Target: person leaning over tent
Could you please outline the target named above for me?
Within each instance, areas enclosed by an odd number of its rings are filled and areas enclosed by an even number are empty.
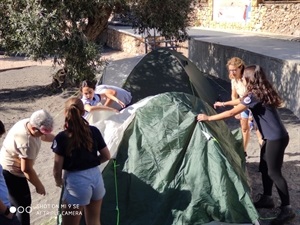
[[[228,60],[227,65],[226,64],[229,74],[229,78],[231,81],[231,100],[237,99],[243,97],[246,91],[246,87],[244,85],[242,81],[242,77],[243,71],[245,67],[245,64],[242,59],[241,59],[237,57],[232,57],[232,58]],[[250,128],[249,124],[251,123],[251,113],[249,109],[247,109],[234,117],[240,120],[240,122],[243,138],[243,143],[245,155],[247,156],[247,146],[249,142],[250,136]],[[259,141],[260,146],[262,142],[261,137],[259,131],[255,131],[257,132],[257,136],[259,140]]]
[[[62,209],[62,220],[64,225],[70,224],[75,225],[79,224],[84,207],[85,219],[87,224],[100,225],[100,216],[102,200],[105,193],[105,188],[101,172],[98,166],[102,163],[110,159],[110,153],[100,132],[96,127],[90,125],[82,116],[85,113],[83,104],[80,99],[74,97],[67,100],[65,104],[65,118],[64,131],[61,131],[55,138],[51,147],[55,155],[53,173],[56,185],[60,187],[64,185],[62,201],[65,206]],[[62,170],[64,170],[64,178],[62,175]],[[68,207],[69,203],[72,207]]]
[[[273,225],[281,225],[285,222],[294,218],[295,214],[291,207],[289,193],[287,183],[281,172],[285,150],[289,142],[289,135],[280,118],[276,108],[280,106],[282,102],[281,98],[268,81],[262,68],[257,65],[253,65],[245,67],[242,80],[246,88],[246,93],[243,98],[225,102],[217,102],[213,105],[216,107],[225,105],[226,106],[237,106],[229,110],[215,115],[209,116],[205,114],[201,114],[197,115],[197,121],[211,121],[220,120],[234,116],[242,112],[248,108],[251,110],[255,121],[263,139],[263,143],[261,148],[260,161],[260,171],[262,174],[263,194],[258,197],[260,197],[258,201],[254,202],[255,208],[274,208],[274,203],[272,197],[272,187],[274,183],[278,191],[281,202],[281,211],[277,217],[270,223]]]
[[[39,152],[41,145],[41,141],[52,142],[55,135],[51,134],[53,127],[53,118],[46,110],[38,110],[33,113],[30,118],[28,118],[18,121],[8,132],[3,142],[0,159],[3,169],[3,173],[9,192],[10,199],[13,206],[17,207],[22,207],[27,210],[21,213],[17,212],[17,216],[22,225],[30,225],[30,216],[28,208],[31,206],[31,196],[28,181],[33,185],[34,185],[37,193],[42,195],[46,194],[45,188],[38,176],[33,166]]]
[[[122,88],[110,85],[101,84],[96,86],[95,93],[102,95],[101,96],[101,100],[103,104],[103,105],[107,106],[120,110],[126,107],[130,104],[132,100],[132,96],[130,92]],[[118,101],[115,101],[111,96],[117,97]]]
[[[96,82],[93,81],[83,80],[80,86],[80,91],[82,96],[81,99],[84,105],[85,112],[83,116],[86,120],[88,117],[90,112],[97,110],[105,110],[117,112],[119,111],[115,109],[101,104],[101,97],[103,97],[99,94],[95,94],[95,90]],[[109,97],[114,99],[114,101],[120,101],[115,97],[113,96],[109,96]]]

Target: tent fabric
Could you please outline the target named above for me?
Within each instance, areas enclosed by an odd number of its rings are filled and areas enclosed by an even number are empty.
[[[99,167],[102,172],[106,189],[106,194],[103,200],[101,215],[101,225],[188,225],[228,223],[235,224],[256,223],[259,216],[253,205],[249,194],[250,190],[245,173],[245,164],[240,129],[233,136],[224,121],[220,121],[205,123],[196,122],[196,115],[201,112],[212,114],[216,113],[210,106],[218,97],[218,92],[209,80],[197,68],[191,61],[178,53],[163,49],[159,49],[149,53],[141,59],[131,71],[122,87],[130,91],[133,96],[133,104],[119,113],[99,112],[91,115],[89,122],[99,128],[111,152],[113,159]],[[122,74],[122,83],[125,79]],[[112,77],[104,80],[113,80]],[[82,218],[81,225],[85,224]]]
[[[111,111],[94,111],[90,112],[87,119],[90,125],[96,126],[99,129],[103,136],[109,150],[110,150],[111,158],[115,158],[117,153],[118,147],[125,131],[133,119],[135,115],[135,111],[146,104],[150,100],[155,96],[150,96],[124,109],[118,113]],[[107,163],[101,165],[101,170],[105,167]]]
[[[213,87],[209,81],[197,67],[194,63],[180,53],[166,48],[162,48],[152,51],[139,60],[137,64],[133,68],[122,87],[123,88],[131,92],[132,96],[133,96],[132,103],[135,103],[146,97],[167,92],[182,92],[194,95],[199,97],[205,101],[211,104],[216,101],[218,97]],[[112,73],[103,74],[103,79],[108,81],[113,79],[108,78],[108,76],[112,76]],[[109,67],[107,69],[108,72]]]
[[[119,87],[123,86],[128,76],[132,70],[136,65],[143,57],[143,55],[138,55],[140,56],[131,57],[117,60],[111,61],[108,59],[107,65],[104,67],[103,72],[99,74],[100,76],[98,83],[98,85],[103,84],[111,85]]]
[[[101,219],[102,225],[141,225],[164,225],[213,224],[217,224],[218,221],[236,224],[257,222],[258,216],[257,212],[253,205],[249,194],[250,190],[245,173],[243,152],[240,129],[233,135],[223,121],[204,123],[196,122],[196,115],[200,112],[211,114],[216,113],[207,103],[196,97],[182,92],[169,92],[146,98],[135,104],[123,110],[118,114],[103,112],[93,115],[96,116],[89,122],[99,128],[114,158],[105,165],[101,165],[106,191],[102,206]],[[103,113],[107,120],[99,120]],[[85,225],[83,217],[80,224]]]
[[[120,224],[125,225],[129,224],[134,225],[172,225],[203,224],[212,221],[218,221],[234,223],[249,223],[257,221],[258,215],[253,205],[249,194],[249,190],[241,156],[242,152],[241,141],[237,141],[223,121],[204,123],[196,122],[195,118],[198,112],[213,114],[214,110],[206,103],[198,98],[188,94],[175,92],[156,95],[143,106],[137,109],[133,118],[123,134],[122,139],[118,147],[115,164],[111,160],[102,172],[107,192],[103,200],[101,221],[103,225]]]

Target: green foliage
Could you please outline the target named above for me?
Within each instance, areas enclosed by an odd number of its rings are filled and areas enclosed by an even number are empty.
[[[6,54],[11,54],[15,55],[22,54],[33,60],[43,60],[49,57],[53,57],[55,64],[63,65],[68,70],[68,74],[75,85],[82,80],[94,78],[98,67],[101,64],[100,59],[100,47],[94,42],[88,40],[84,33],[82,28],[85,23],[84,19],[91,15],[92,11],[82,5],[83,1],[48,1],[26,0],[2,0],[1,5],[4,10],[0,14],[0,18],[2,22],[0,26],[0,45],[6,50]],[[95,8],[89,1],[85,1],[86,7]]]
[[[193,8],[194,0],[163,0],[165,1],[157,0],[135,0],[135,4],[132,5],[132,12],[135,19],[133,22],[133,26],[139,34],[147,33],[151,29],[155,29],[163,36],[167,38],[171,38],[184,39],[187,35],[186,29],[190,24],[192,18],[189,16]]]
[[[100,57],[101,47],[96,44],[96,39],[103,30],[107,24],[109,16],[113,9],[122,12],[127,9],[130,9],[130,15],[134,17],[132,21],[133,26],[139,33],[143,33],[148,30],[154,28],[162,35],[168,37],[182,37],[181,35],[186,33],[186,28],[189,24],[190,19],[188,15],[192,9],[191,4],[193,0],[82,0],[0,0],[0,47],[5,49],[7,54],[22,54],[36,61],[45,59],[49,57],[54,58],[54,63],[62,65],[67,69],[69,75],[75,84],[85,79],[93,79],[101,62]]]
[[[65,61],[68,62],[65,66],[68,72],[68,74],[72,74],[73,81],[75,84],[81,81],[86,79],[90,80],[94,79],[97,71],[97,67],[101,64],[99,55],[100,49],[95,43],[88,41],[86,37],[80,32],[72,32],[69,38],[65,40],[64,49],[60,49],[64,54]]]
[[[31,0],[27,1],[10,1],[6,0],[6,12],[8,16],[1,18],[4,23],[1,23],[1,38],[2,40],[1,45],[7,50],[8,54],[24,54],[34,60],[40,59],[44,59],[48,56],[45,54],[54,55],[58,44],[57,41],[63,39],[63,35],[61,31],[61,26],[57,20],[58,16],[56,11],[49,11],[34,1]]]

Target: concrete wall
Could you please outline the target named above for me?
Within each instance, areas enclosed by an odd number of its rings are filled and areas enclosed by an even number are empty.
[[[228,59],[234,56],[242,58],[246,64],[258,64],[263,67],[268,77],[283,99],[285,103],[285,107],[293,111],[296,116],[300,118],[300,64],[297,62],[289,61],[267,56],[242,49],[199,40],[191,39],[189,42],[189,59],[195,63],[200,70],[206,73],[229,81],[226,67],[226,63]]]

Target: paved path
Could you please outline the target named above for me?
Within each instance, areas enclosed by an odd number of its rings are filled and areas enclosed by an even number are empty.
[[[289,36],[269,34],[264,33],[252,32],[222,31],[218,30],[206,29],[193,27],[188,29],[188,33],[190,37],[194,39],[205,40],[214,43],[241,48],[249,51],[268,56],[284,60],[288,60],[296,62],[300,64],[300,37]],[[135,35],[134,31],[131,27],[127,26],[110,26],[117,30]]]
[[[300,42],[296,41],[290,41],[291,37],[289,36],[268,35],[268,36],[262,34],[252,33],[232,33],[220,31],[207,30],[194,28],[189,31],[189,34],[192,38],[197,39],[205,40],[223,45],[236,47],[260,54],[284,60],[289,60],[294,61],[300,63]]]

